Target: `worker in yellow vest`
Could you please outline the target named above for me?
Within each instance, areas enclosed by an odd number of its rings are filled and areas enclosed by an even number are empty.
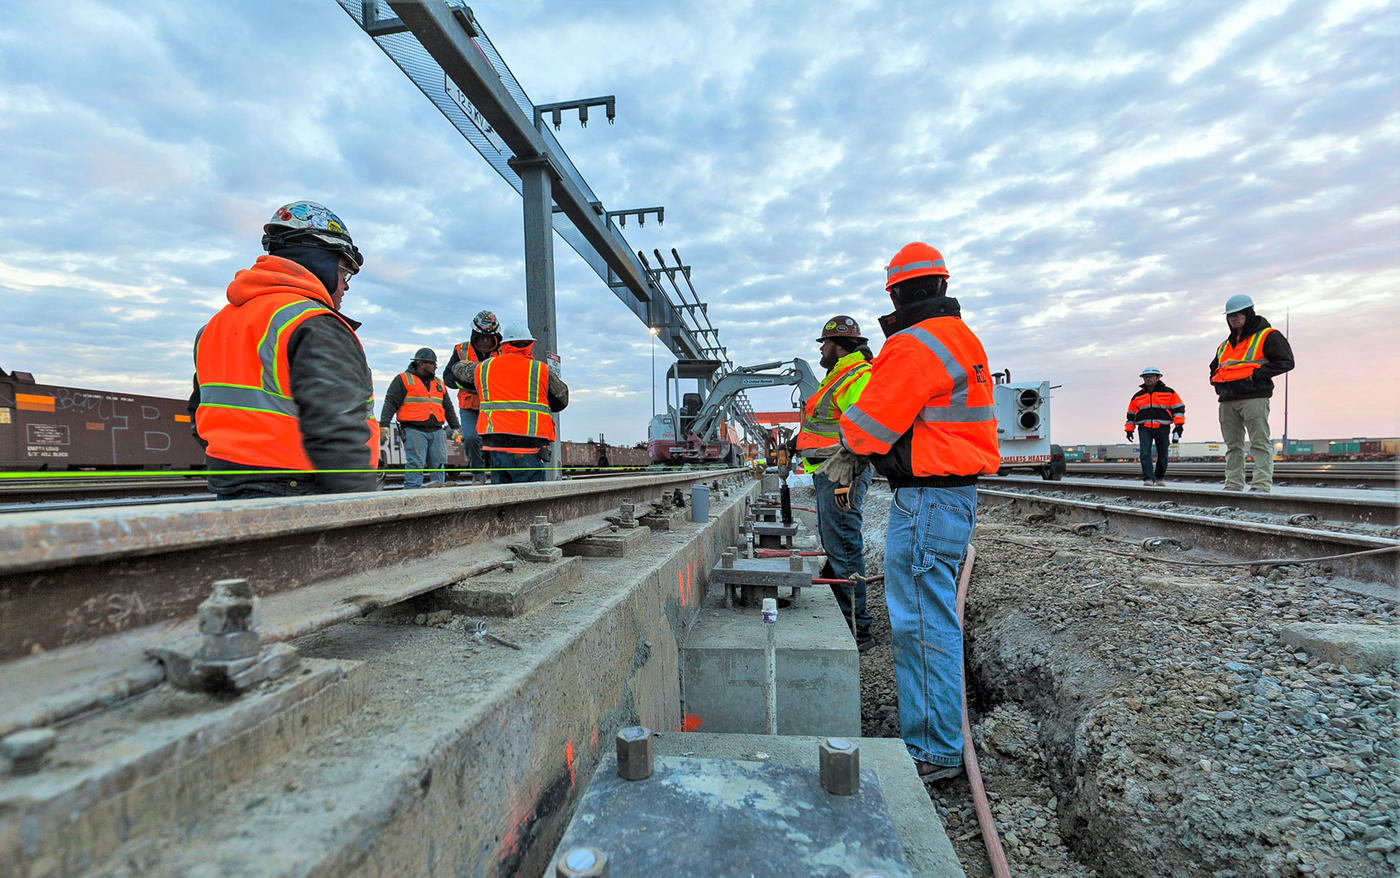
[[[1292,370],[1295,364],[1292,350],[1284,335],[1255,313],[1252,299],[1246,295],[1234,295],[1226,302],[1225,313],[1230,335],[1220,346],[1210,364],[1210,378],[1219,398],[1219,419],[1223,438],[1227,446],[1224,490],[1244,491],[1246,432],[1249,438],[1248,447],[1255,466],[1250,491],[1267,493],[1271,489],[1274,451],[1270,437],[1269,416],[1274,377]]]
[[[819,531],[826,558],[822,578],[846,579],[865,576],[862,530],[863,500],[873,479],[873,470],[866,465],[848,486],[839,484],[822,473],[820,464],[840,449],[840,417],[858,398],[869,379],[871,353],[855,319],[840,314],[827,322],[817,341],[821,344],[820,363],[828,371],[817,390],[805,401],[801,429],[795,439],[795,449],[803,458],[806,471],[813,473]],[[867,605],[866,584],[858,578],[854,586],[831,585],[832,591],[861,653],[875,645]]]
[[[459,434],[459,421],[444,384],[436,375],[436,353],[430,348],[420,348],[406,369],[390,381],[380,419],[380,431],[386,443],[392,420],[397,417],[402,433],[405,455],[404,488],[445,487],[445,474],[443,467],[446,461],[448,436],[444,432],[444,428],[450,431],[454,440]]]

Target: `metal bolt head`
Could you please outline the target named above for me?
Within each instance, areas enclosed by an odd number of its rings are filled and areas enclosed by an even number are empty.
[[[646,779],[653,773],[653,732],[644,726],[632,726],[620,730],[616,737],[616,751],[619,777],[631,781]]]
[[[556,862],[555,874],[556,878],[605,878],[608,874],[608,863],[606,855],[596,848],[579,846],[567,849],[561,853]]]
[[[56,733],[51,729],[42,729],[28,729],[13,733],[0,740],[0,754],[11,761],[12,772],[17,775],[35,774],[42,766],[44,757],[56,744]]]
[[[859,789],[859,748],[847,739],[832,737],[822,741],[819,745],[820,784],[829,794],[846,796],[855,794]]]

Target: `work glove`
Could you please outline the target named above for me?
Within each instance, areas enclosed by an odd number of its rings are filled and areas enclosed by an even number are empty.
[[[1134,430],[1125,430],[1126,438],[1131,442],[1134,438]]]
[[[834,455],[827,459],[821,466],[820,472],[836,485],[834,492],[834,498],[837,509],[848,510],[852,508],[850,495],[851,487],[856,476],[865,465],[864,460],[842,445]]]
[[[449,431],[448,436],[449,440],[453,442],[460,442],[462,436],[460,429],[453,429]]]
[[[1173,431],[1172,444],[1178,444],[1183,433],[1183,425],[1177,425]]]

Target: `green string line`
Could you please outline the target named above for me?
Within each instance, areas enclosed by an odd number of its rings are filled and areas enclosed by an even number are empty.
[[[297,475],[387,473],[404,472],[437,473],[463,473],[509,471],[529,471],[553,469],[564,471],[626,471],[649,472],[684,471],[739,468],[735,466],[720,464],[700,464],[685,466],[652,465],[648,466],[634,466],[500,467],[433,469],[356,469],[300,470],[271,469],[209,470],[93,471],[47,472],[0,472],[0,481],[19,480],[122,478],[147,478],[225,475],[237,476],[258,475],[290,476]]]

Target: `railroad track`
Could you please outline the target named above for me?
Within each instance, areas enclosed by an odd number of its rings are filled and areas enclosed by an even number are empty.
[[[1142,552],[1163,549],[1202,550],[1212,559],[1229,563],[1247,563],[1265,569],[1312,559],[1324,559],[1336,576],[1352,581],[1343,585],[1373,596],[1397,601],[1397,562],[1400,558],[1400,540],[1306,527],[1233,519],[1222,507],[1204,514],[1123,504],[1119,502],[1053,497],[1034,490],[1003,486],[996,488],[979,488],[979,503],[991,507],[1009,504],[1011,510],[1031,521],[1057,524],[1084,535],[1098,535],[1135,541]]]
[[[1274,484],[1320,483],[1393,488],[1400,487],[1400,462],[1297,462],[1281,461],[1274,464]],[[1067,464],[1066,470],[1068,475],[1118,478],[1140,476],[1141,469],[1138,463],[1071,463]],[[1222,482],[1224,477],[1224,464],[1219,462],[1171,462],[1167,476],[1172,479],[1190,478]]]
[[[560,547],[610,528],[624,501],[636,502],[639,517],[665,495],[703,483],[743,492],[755,484],[743,468],[502,486],[489,491],[424,491],[241,501],[237,503],[114,509],[99,517],[73,510],[20,513],[7,517],[0,531],[0,658],[8,683],[0,689],[0,736],[18,728],[47,724],[160,684],[165,673],[145,655],[148,647],[194,633],[194,611],[217,579],[248,578],[261,599],[261,641],[285,642],[515,562],[539,515],[552,524],[551,544]]]
[[[1081,499],[1095,497],[1111,501],[1117,498],[1169,508],[1173,506],[1187,506],[1210,510],[1226,507],[1243,512],[1276,515],[1282,521],[1298,525],[1317,523],[1345,523],[1394,528],[1400,525],[1400,496],[1391,491],[1377,491],[1375,496],[1360,496],[1357,492],[1334,488],[1314,489],[1285,487],[1268,494],[1249,492],[1224,492],[1219,486],[1173,481],[1158,487],[1145,486],[1136,480],[1072,479],[1049,483],[1033,477],[1016,476],[998,477],[988,476],[979,479],[979,486],[1074,497]]]
[[[175,475],[127,478],[115,478],[108,476],[63,476],[9,479],[0,482],[0,513],[29,512],[49,510],[102,508],[205,501],[213,498],[202,476]],[[564,474],[565,479],[593,479],[643,475],[647,470],[636,468],[611,471],[583,470]],[[399,490],[402,486],[402,473],[387,469],[384,490]],[[472,484],[462,480],[463,472],[448,470],[448,487],[468,487]]]

